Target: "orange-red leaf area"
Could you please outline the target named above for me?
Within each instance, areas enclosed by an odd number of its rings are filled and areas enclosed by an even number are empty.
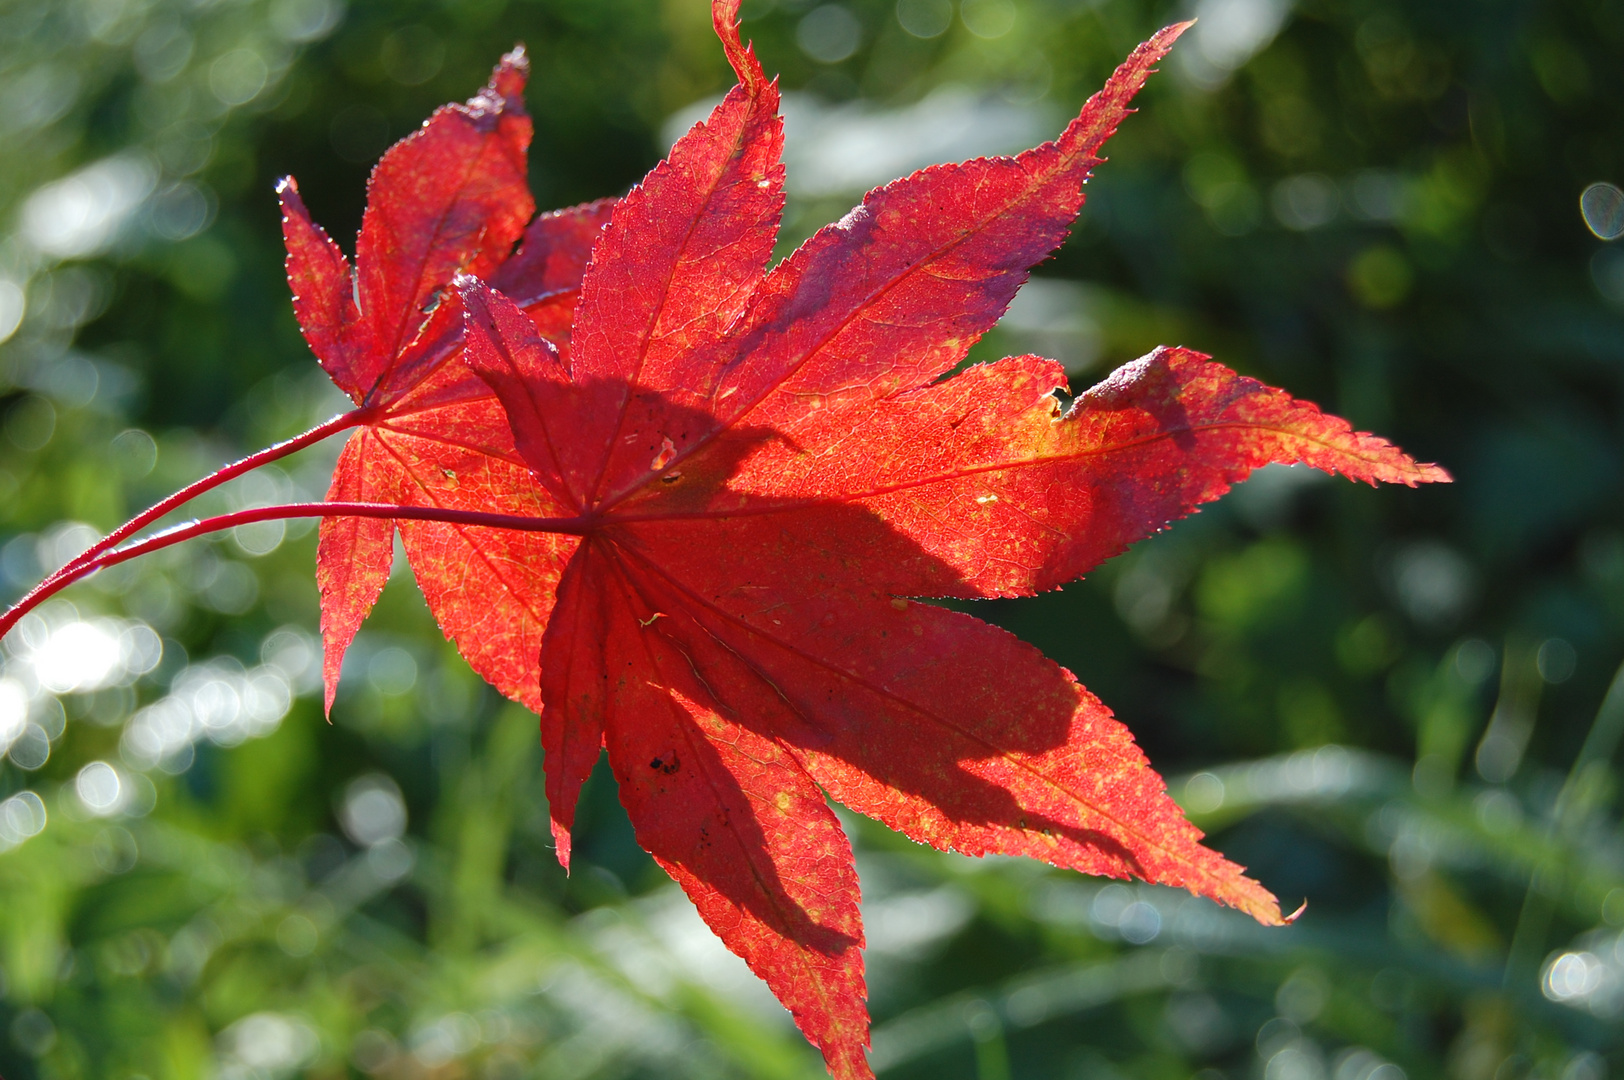
[[[858,888],[849,845],[824,795],[938,849],[1026,854],[1065,869],[1179,885],[1277,925],[1276,898],[1199,840],[1122,724],[1067,671],[1000,629],[913,597],[1016,597],[1058,587],[1272,462],[1299,463],[1371,483],[1447,480],[1387,442],[1184,348],[1164,348],[1118,370],[1062,411],[1059,364],[1018,356],[945,377],[1003,312],[1032,267],[1058,248],[1082,204],[1082,185],[1137,91],[1184,27],[1169,27],[1138,48],[1057,139],[1016,156],[928,168],[884,187],[768,270],[784,194],[778,92],[736,30],[737,0],[714,0],[712,16],[739,83],[625,198],[528,220],[521,55],[504,58],[487,89],[466,105],[447,107],[382,159],[373,177],[354,269],[305,214],[290,180],[282,191],[296,307],[316,356],[367,415],[341,457],[331,497],[489,510],[583,521],[581,537],[399,522],[411,563],[442,627],[486,679],[540,711],[553,832],[566,867],[578,791],[605,748],[638,839],[685,890],[707,923],[772,988],[837,1077],[870,1077]],[[339,519],[324,526],[318,563],[330,676],[387,575],[393,523]]]

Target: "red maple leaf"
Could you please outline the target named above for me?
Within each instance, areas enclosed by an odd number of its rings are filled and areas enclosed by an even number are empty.
[[[354,266],[308,214],[291,176],[280,184],[289,281],[303,333],[322,366],[358,406],[353,418],[360,426],[342,450],[328,500],[497,511],[544,516],[558,509],[515,453],[507,422],[488,387],[459,360],[464,329],[460,300],[450,283],[462,271],[489,279],[522,306],[537,329],[563,351],[587,256],[614,202],[606,200],[538,216],[528,187],[526,154],[532,129],[521,98],[528,67],[522,48],[503,58],[485,89],[464,105],[447,105],[384,155],[372,173]],[[318,548],[327,707],[330,711],[343,656],[389,575],[397,524],[420,585],[440,625],[476,670],[505,693],[539,710],[537,658],[555,584],[567,553],[546,533],[479,533],[446,523],[345,517],[323,520]]]
[[[858,890],[849,846],[824,794],[925,843],[970,854],[1020,853],[1083,872],[1175,884],[1279,924],[1276,898],[1199,840],[1124,727],[1065,670],[1000,629],[911,597],[1006,597],[1051,590],[1220,494],[1261,464],[1295,461],[1371,483],[1447,480],[1384,441],[1186,349],[1161,349],[1118,370],[1062,411],[1060,365],[1034,356],[1013,357],[944,378],[1005,309],[1031,268],[1059,246],[1082,203],[1081,186],[1144,80],[1183,28],[1171,26],[1138,48],[1057,139],[1017,156],[933,167],[869,193],[857,208],[767,272],[782,199],[778,94],[734,26],[738,0],[714,0],[713,17],[740,84],[615,208],[583,278],[568,357],[498,288],[462,277],[469,363],[495,389],[546,504],[575,522],[546,552],[547,595],[529,597],[530,610],[550,613],[540,645],[542,728],[553,829],[565,866],[577,792],[604,747],[641,845],[685,888],[708,925],[766,981],[838,1077],[869,1077]]]
[[[950,375],[1040,262],[1060,245],[1082,204],[1081,187],[1139,88],[1185,27],[1171,26],[1140,46],[1057,139],[1016,156],[932,167],[879,189],[768,272],[783,196],[778,92],[737,32],[738,0],[713,0],[713,20],[740,82],[626,198],[529,219],[522,53],[505,58],[480,96],[442,110],[385,156],[373,175],[354,268],[308,216],[290,178],[282,187],[289,274],[303,331],[323,366],[358,405],[353,414],[214,473],[135,518],[0,617],[0,628],[84,573],[238,522],[327,513],[319,550],[329,702],[342,653],[384,582],[397,527],[437,619],[477,669],[507,694],[540,705],[552,828],[566,868],[578,791],[605,748],[638,839],[687,891],[707,924],[766,981],[839,1078],[869,1077],[858,888],[849,845],[824,795],[939,849],[1025,854],[1067,869],[1181,886],[1278,925],[1276,898],[1201,842],[1123,726],[1065,670],[992,625],[912,598],[1016,597],[1058,587],[1272,462],[1300,463],[1369,483],[1447,481],[1383,440],[1184,348],[1157,348],[1061,408],[1062,368],[1037,356],[1012,357]],[[360,425],[339,462],[328,504],[247,510],[109,548],[197,492],[343,426]]]

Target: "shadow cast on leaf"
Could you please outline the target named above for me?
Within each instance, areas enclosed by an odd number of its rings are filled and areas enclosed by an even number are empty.
[[[576,558],[598,551],[626,600],[602,625],[605,658],[642,648],[646,661],[603,673],[606,679],[642,679],[637,708],[607,708],[604,722],[665,729],[665,741],[644,742],[643,733],[607,730],[607,743],[639,746],[621,753],[615,769],[634,822],[645,794],[627,795],[626,781],[665,786],[663,776],[697,769],[754,874],[707,881],[737,906],[800,937],[818,925],[830,948],[845,948],[843,936],[811,914],[789,912],[770,823],[757,817],[759,798],[738,784],[738,763],[717,758],[718,740],[733,736],[705,727],[708,710],[783,756],[772,765],[816,783],[834,799],[933,845],[972,854],[1009,850],[1099,874],[1150,876],[1144,848],[1157,840],[1128,824],[1147,804],[1165,800],[1161,784],[1120,724],[1063,669],[1008,633],[969,616],[906,600],[909,595],[963,595],[967,587],[958,573],[862,502],[769,496],[735,489],[731,483],[754,452],[785,437],[770,429],[734,427],[690,457],[679,457],[688,440],[722,427],[714,417],[639,393],[631,396],[657,424],[634,428],[650,449],[673,446],[682,464],[674,474],[651,471],[638,493],[609,509]],[[682,865],[680,828],[713,845],[712,820],[667,822],[663,860]],[[702,877],[709,860],[696,846],[688,869]],[[651,720],[652,710],[669,708],[669,719]]]

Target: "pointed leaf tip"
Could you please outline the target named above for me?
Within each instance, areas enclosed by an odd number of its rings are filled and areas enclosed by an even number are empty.
[[[1188,21],[1169,25],[1142,43],[1118,66],[1102,89],[1088,99],[1079,115],[1068,126],[1058,142],[1066,152],[1094,157],[1128,114],[1134,111],[1130,106],[1134,98],[1175,42],[1193,23]]]
[[[730,39],[736,43],[739,39],[738,28],[740,23],[739,14],[741,0],[713,0],[712,5],[713,26],[726,47]]]
[[[458,273],[453,280],[453,286],[457,291],[463,305],[465,326],[489,335],[498,335],[492,308],[493,301],[502,295],[480,278],[469,273]],[[468,359],[473,363],[473,356]]]
[[[1171,24],[1163,28],[1139,46],[1134,52],[1157,53],[1155,59],[1159,59],[1167,54],[1178,39],[1196,23],[1194,18]]]
[[[530,72],[529,58],[523,43],[516,43],[513,49],[504,55],[494,69],[487,87],[469,104],[472,105],[487,94],[498,96],[508,108],[523,111],[522,95]]]
[[[556,821],[552,821],[551,826],[555,844],[555,853],[557,860],[568,878],[570,874],[571,844],[571,834],[568,827],[562,826]]]
[[[463,305],[465,327],[475,327],[491,333],[491,316],[488,299],[491,289],[479,278],[470,274],[460,272],[454,276],[452,284],[457,291]]]
[[[1195,20],[1191,19],[1166,26],[1137,46],[1118,68],[1111,81],[1115,82],[1135,79],[1134,90],[1142,86],[1147,76],[1157,70],[1153,67],[1168,55],[1176,41],[1194,24]]]
[[[309,213],[303,202],[296,179],[290,174],[276,181],[275,189],[284,222],[291,215],[304,221],[309,221]],[[320,228],[311,223],[312,229]]]
[[[1414,487],[1421,483],[1453,483],[1453,476],[1446,469],[1435,463],[1420,463],[1417,467],[1417,473],[1414,479],[1406,482],[1407,486]]]
[[[323,715],[328,724],[332,723],[332,711],[336,696],[344,655],[350,642],[337,640],[332,635],[324,634],[323,679]]]
[[[739,16],[740,0],[712,0],[713,25],[731,65],[735,71],[741,84],[751,88],[758,87],[766,82],[765,75],[751,47],[741,41]]]

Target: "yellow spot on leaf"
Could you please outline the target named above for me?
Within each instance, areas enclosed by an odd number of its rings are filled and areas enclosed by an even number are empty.
[[[651,470],[657,472],[663,470],[676,455],[676,448],[670,437],[662,438],[662,444],[658,453],[652,461],[650,466]]]

